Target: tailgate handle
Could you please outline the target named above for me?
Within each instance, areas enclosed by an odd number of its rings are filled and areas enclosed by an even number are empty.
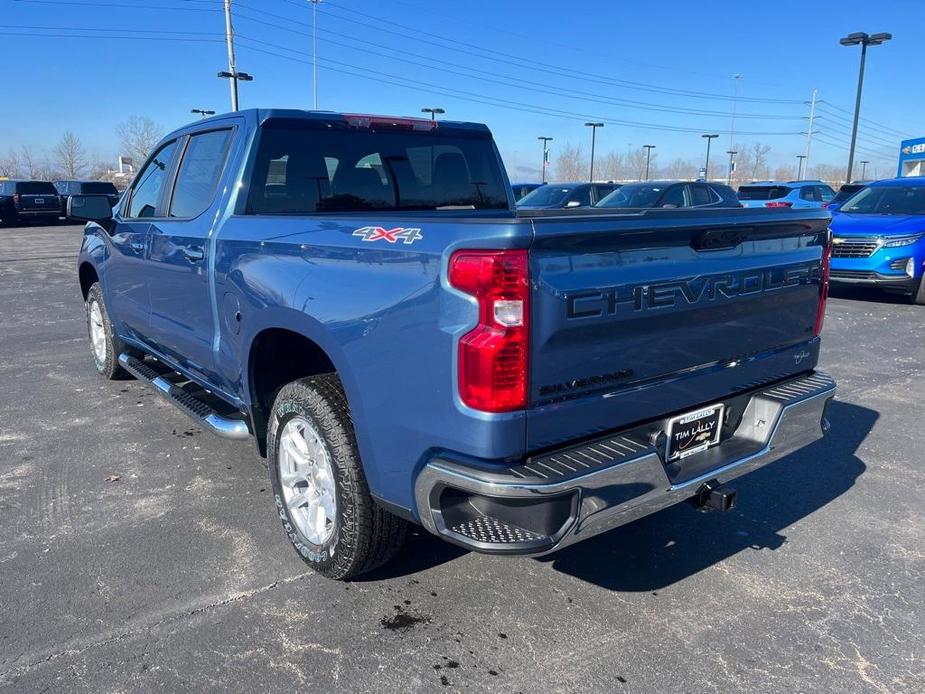
[[[748,236],[751,229],[715,229],[700,232],[694,235],[691,240],[691,245],[695,250],[702,251],[715,250],[733,248],[741,244]]]

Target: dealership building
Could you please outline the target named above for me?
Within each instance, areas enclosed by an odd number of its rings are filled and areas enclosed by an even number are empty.
[[[919,176],[925,176],[925,137],[901,141],[900,152],[897,175],[898,177]]]

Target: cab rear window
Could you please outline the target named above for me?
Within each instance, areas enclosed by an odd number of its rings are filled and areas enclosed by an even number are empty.
[[[368,130],[326,130],[275,127],[262,129],[255,158],[246,208],[246,214],[300,214],[386,210],[458,210],[506,209],[508,205],[507,191],[490,138],[441,134],[439,130],[423,133]]]
[[[85,182],[80,184],[81,193],[85,195],[114,195],[119,193],[113,183],[105,182]]]
[[[741,200],[770,200],[785,197],[791,192],[791,188],[784,186],[743,186],[738,189],[738,198]]]

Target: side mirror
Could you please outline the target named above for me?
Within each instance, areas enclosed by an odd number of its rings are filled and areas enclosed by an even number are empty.
[[[566,207],[569,208],[581,207],[581,202],[576,200],[571,200],[566,203]]]
[[[67,217],[77,221],[102,223],[112,219],[112,206],[108,197],[104,195],[77,195],[68,197],[67,210]]]

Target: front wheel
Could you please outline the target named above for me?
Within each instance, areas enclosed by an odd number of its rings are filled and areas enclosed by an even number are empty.
[[[923,277],[919,279],[918,287],[913,292],[911,296],[911,303],[918,305],[925,305],[925,274]]]
[[[115,334],[104,303],[102,290],[99,283],[93,283],[88,292],[86,302],[86,312],[92,359],[95,367],[99,374],[110,380],[128,379],[129,375],[119,364],[118,357],[125,347],[120,338]]]
[[[344,580],[375,568],[392,558],[402,546],[408,523],[378,506],[371,497],[360,460],[346,398],[339,380],[333,373],[296,380],[282,388],[273,405],[268,430],[268,467],[278,515],[291,542],[306,563],[329,579]]]

